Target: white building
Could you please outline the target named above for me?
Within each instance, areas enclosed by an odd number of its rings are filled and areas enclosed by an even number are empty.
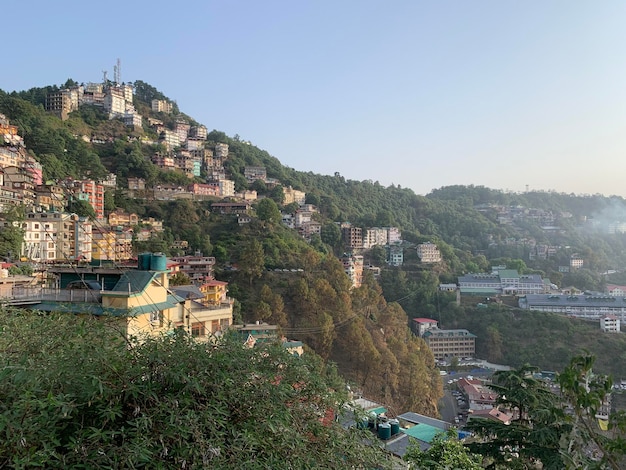
[[[220,193],[221,197],[225,197],[234,196],[235,192],[235,185],[234,181],[226,179],[220,179],[219,181],[219,185]]]
[[[417,245],[417,253],[422,263],[437,263],[442,261],[441,254],[437,246],[434,243],[429,242],[425,243]]]
[[[613,315],[604,315],[600,320],[600,326],[602,331],[607,332],[620,332],[620,320],[617,316]]]

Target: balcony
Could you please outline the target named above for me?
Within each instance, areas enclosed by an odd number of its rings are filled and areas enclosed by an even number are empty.
[[[8,303],[12,305],[27,304],[34,304],[44,302],[92,303],[101,303],[102,296],[100,291],[85,289],[65,289],[34,287],[13,287],[11,297],[7,298]]]

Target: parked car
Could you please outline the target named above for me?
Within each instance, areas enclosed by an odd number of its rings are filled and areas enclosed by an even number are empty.
[[[69,282],[66,286],[66,289],[75,290],[101,290],[101,286],[99,282],[94,280],[78,280]]]

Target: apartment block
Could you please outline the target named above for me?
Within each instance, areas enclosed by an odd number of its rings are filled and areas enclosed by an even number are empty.
[[[424,332],[423,337],[431,350],[435,359],[443,359],[455,357],[475,357],[475,344],[476,336],[471,333],[467,330],[463,329],[441,330],[437,328],[431,328]]]
[[[34,261],[42,262],[57,261],[91,260],[92,248],[92,224],[87,219],[79,217],[75,214],[59,213],[27,213],[22,226],[24,230],[24,241],[21,254]]]
[[[353,249],[359,249],[363,247],[363,243],[362,228],[354,226],[349,223],[342,223],[340,226],[342,237],[343,242],[346,247]]]
[[[153,99],[151,103],[151,107],[153,112],[162,112],[168,114],[172,113],[173,109],[173,107],[172,103],[166,100],[163,100]]]
[[[422,263],[437,263],[442,261],[441,254],[436,244],[429,242],[428,242],[417,245],[417,254],[420,259]]]
[[[299,205],[304,205],[306,197],[306,192],[295,190],[290,186],[283,189],[284,199],[283,203],[286,204],[296,203]]]

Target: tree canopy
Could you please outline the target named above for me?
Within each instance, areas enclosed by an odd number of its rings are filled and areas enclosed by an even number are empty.
[[[0,314],[0,364],[3,372],[0,389],[0,466],[18,468],[187,468],[244,469],[333,468],[339,460],[346,467],[386,467],[386,457],[376,448],[363,444],[359,430],[343,430],[333,418],[347,398],[345,386],[331,366],[325,365],[311,352],[299,358],[291,355],[280,344],[251,349],[244,347],[238,339],[228,336],[215,343],[198,343],[179,330],[168,336],[127,343],[116,320],[66,315],[43,315],[2,310]]]

